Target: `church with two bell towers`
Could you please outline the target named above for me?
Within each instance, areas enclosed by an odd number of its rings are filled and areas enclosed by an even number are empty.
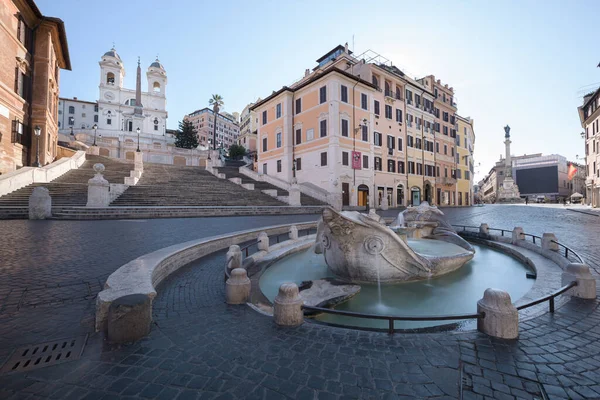
[[[168,115],[166,109],[166,93],[167,77],[165,69],[157,58],[148,68],[146,74],[147,85],[148,91],[142,92],[141,88],[141,69],[139,57],[136,74],[136,89],[128,89],[124,87],[125,68],[119,55],[114,47],[103,55],[100,62],[100,77],[98,107],[98,129],[107,132],[131,132],[135,135],[138,127],[142,134],[152,134],[164,136],[166,131],[166,122]]]

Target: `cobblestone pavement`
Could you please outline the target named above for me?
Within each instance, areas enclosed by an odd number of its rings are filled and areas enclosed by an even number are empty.
[[[305,399],[372,398],[506,399],[559,398],[600,398],[600,313],[597,301],[588,302],[572,300],[555,312],[521,323],[519,341],[495,340],[475,332],[388,335],[384,333],[351,330],[308,323],[293,329],[277,328],[270,319],[244,306],[228,306],[223,303],[222,252],[203,259],[169,277],[159,288],[154,309],[155,324],[150,335],[136,344],[121,347],[107,345],[100,334],[91,334],[81,360],[34,371],[0,376],[0,398],[146,398],[183,399],[292,398]],[[116,224],[110,220],[57,228],[47,240],[50,254],[46,256],[27,243],[42,240],[49,228],[19,227],[23,220],[8,229],[16,237],[1,249],[2,273],[6,280],[0,283],[0,290],[36,287],[43,280],[75,283],[67,288],[50,285],[38,301],[26,291],[16,309],[4,300],[0,304],[0,346],[7,354],[16,344],[40,342],[55,337],[73,336],[76,332],[91,332],[90,310],[93,304],[94,280],[102,282],[108,274],[125,262],[145,252],[193,237],[189,232],[196,232],[198,237],[245,228],[241,221],[229,224],[224,217],[221,224],[203,219],[172,222],[165,220]],[[521,225],[527,233],[554,232],[562,242],[576,249],[598,271],[600,264],[596,249],[600,228],[594,216],[557,209],[491,205],[483,207],[444,210],[452,223],[470,225],[486,222],[492,227],[511,229]],[[88,299],[46,305],[47,299],[60,299],[74,294]],[[292,217],[282,217],[264,225],[279,223]],[[7,315],[21,315],[16,323]],[[70,279],[59,280],[66,273],[71,274]],[[79,320],[77,329],[68,325]]]

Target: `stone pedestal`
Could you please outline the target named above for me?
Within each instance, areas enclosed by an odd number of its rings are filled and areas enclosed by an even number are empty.
[[[250,296],[251,286],[251,282],[247,275],[247,271],[242,268],[236,268],[231,271],[231,276],[226,282],[226,302],[233,305],[246,303]]]
[[[549,250],[557,252],[559,248],[555,234],[551,233],[544,233],[542,237],[542,244],[541,246],[543,250]]]
[[[303,300],[300,298],[298,286],[294,283],[285,283],[280,286],[278,294],[274,300],[274,321],[277,325],[284,326],[297,326],[303,324],[304,318],[302,308]]]
[[[489,234],[489,228],[488,224],[484,223],[482,223],[479,228],[479,231],[480,235],[488,236]]]
[[[512,243],[515,244],[519,241],[521,240],[525,240],[525,236],[522,227],[515,227],[512,232]]]
[[[289,239],[292,240],[297,240],[298,238],[298,230],[296,226],[294,225],[290,227],[289,235]]]
[[[86,150],[86,154],[93,155],[99,155],[99,147],[97,146],[91,146]]]
[[[485,318],[479,318],[477,324],[477,329],[482,332],[490,336],[507,339],[516,339],[518,336],[518,324],[519,318],[517,309],[512,303],[510,296],[507,292],[497,289],[488,288],[484,293],[484,297],[477,302],[477,313],[485,312]]]
[[[228,270],[230,271],[237,268],[241,268],[242,264],[242,253],[240,247],[237,245],[231,245],[226,255],[226,261]]]
[[[503,182],[502,186],[498,188],[497,203],[522,203],[523,201],[520,196],[519,188],[511,177],[506,177]]]
[[[141,152],[135,152],[134,155],[134,170],[137,171],[143,171],[143,153]]]
[[[103,178],[102,173],[105,168],[103,164],[98,163],[93,166],[94,170],[96,171],[96,175],[88,181],[88,197],[86,207],[108,207],[110,203],[109,182]]]
[[[51,197],[47,188],[43,187],[35,187],[32,192],[29,198],[28,204],[29,208],[29,219],[33,220],[50,218],[52,215],[52,209],[51,211],[52,202]]]
[[[266,232],[261,232],[258,237],[258,246],[257,246],[259,251],[264,251],[268,252],[269,250],[269,238]]]
[[[152,316],[152,301],[148,296],[141,294],[130,294],[122,297],[112,302],[109,308],[108,315],[108,341],[115,343],[124,343],[133,342],[138,340],[149,334],[151,328]]]
[[[596,299],[596,281],[592,275],[588,266],[584,264],[572,263],[567,266],[562,274],[561,281],[562,287],[576,280],[577,285],[566,293],[574,297],[585,299]]]
[[[292,184],[288,192],[289,193],[289,197],[288,204],[291,206],[301,206],[301,193],[298,185],[296,184]]]

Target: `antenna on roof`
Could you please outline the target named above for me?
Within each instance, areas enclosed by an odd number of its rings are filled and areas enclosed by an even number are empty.
[[[355,52],[355,48],[354,37],[354,33],[352,36],[352,51]]]

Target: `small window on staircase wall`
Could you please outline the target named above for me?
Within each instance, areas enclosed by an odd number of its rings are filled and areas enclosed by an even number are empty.
[[[267,174],[267,165],[265,162],[263,165],[263,174]]]
[[[282,172],[282,164],[281,160],[277,160],[277,172],[280,173]]]

